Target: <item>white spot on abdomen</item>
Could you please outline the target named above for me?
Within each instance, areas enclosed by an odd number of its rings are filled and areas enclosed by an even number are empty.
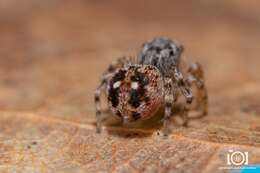
[[[121,83],[122,82],[118,81],[114,83],[113,86],[114,89],[120,87]]]
[[[134,89],[138,89],[139,85],[138,82],[131,82],[131,88]]]

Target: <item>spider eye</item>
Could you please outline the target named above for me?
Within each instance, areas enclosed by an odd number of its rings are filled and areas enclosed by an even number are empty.
[[[174,56],[174,52],[171,50],[169,54],[170,56]]]

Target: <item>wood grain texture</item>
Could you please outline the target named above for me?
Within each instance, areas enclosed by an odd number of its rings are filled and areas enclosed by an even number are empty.
[[[218,168],[226,165],[225,155],[230,148],[249,152],[249,164],[260,164],[260,62],[259,58],[260,23],[259,10],[255,7],[260,5],[259,1],[250,1],[245,5],[243,1],[208,1],[202,0],[191,3],[187,1],[139,1],[135,0],[130,2],[117,0],[109,1],[39,1],[28,0],[24,2],[12,0],[1,0],[0,7],[0,172],[161,172],[188,172],[192,173],[201,172],[205,173],[218,172],[224,172]],[[155,37],[162,35],[177,39],[185,45],[185,58],[189,61],[200,61],[205,70],[206,84],[208,88],[210,101],[209,108],[209,115],[203,119],[191,121],[189,128],[173,127],[171,135],[166,139],[161,138],[156,135],[157,129],[147,128],[107,127],[100,136],[95,133],[95,114],[93,102],[93,94],[104,68],[113,60],[122,55],[130,55],[135,56],[142,43]]]

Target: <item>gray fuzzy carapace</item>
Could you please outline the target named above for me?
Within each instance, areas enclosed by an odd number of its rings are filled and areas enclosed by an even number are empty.
[[[183,119],[184,125],[187,126],[188,122],[188,113],[190,109],[193,98],[192,90],[191,89],[193,85],[197,88],[196,97],[197,103],[195,109],[200,110],[202,115],[207,115],[207,103],[208,105],[207,91],[204,85],[204,80],[202,66],[198,63],[194,63],[186,70],[180,70],[181,55],[183,51],[183,46],[176,42],[166,38],[156,38],[150,42],[145,43],[138,56],[137,61],[133,61],[124,57],[112,62],[104,73],[100,84],[97,88],[95,94],[95,99],[97,126],[97,132],[101,132],[102,121],[100,96],[103,91],[106,95],[110,110],[116,115],[121,118],[123,123],[139,121],[150,118],[158,111],[160,107],[164,107],[164,113],[163,134],[167,135],[168,133],[170,118],[173,114],[172,109],[176,104],[177,99],[180,94],[184,97],[186,101],[180,114]]]
[[[138,62],[139,64],[152,65],[158,68],[162,75],[165,77],[174,66],[178,67],[181,59],[181,55],[183,51],[183,46],[178,43],[177,41],[173,41],[169,39],[161,37],[158,38],[156,38],[150,42],[148,42],[143,45],[143,49],[141,51],[138,56]]]

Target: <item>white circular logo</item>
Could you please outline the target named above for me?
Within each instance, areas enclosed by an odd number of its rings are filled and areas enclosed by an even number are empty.
[[[230,162],[231,160],[232,164],[238,166],[243,164],[243,162],[244,164],[246,160],[244,159],[246,159],[244,153],[240,152],[241,151],[235,151],[237,152],[233,152],[230,157]]]

